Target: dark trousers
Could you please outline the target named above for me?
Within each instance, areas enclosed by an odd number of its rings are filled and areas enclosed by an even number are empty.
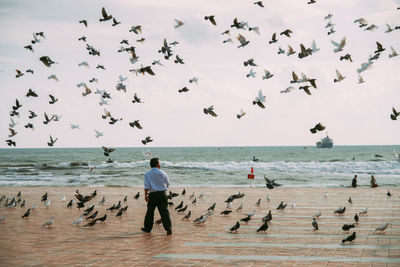
[[[144,224],[144,228],[148,231],[150,232],[152,230],[154,221],[154,211],[157,206],[157,208],[160,214],[163,226],[166,231],[172,228],[170,216],[168,208],[168,201],[166,193],[164,191],[160,191],[158,192],[151,192],[149,195],[149,200],[147,204],[147,211],[145,217]]]

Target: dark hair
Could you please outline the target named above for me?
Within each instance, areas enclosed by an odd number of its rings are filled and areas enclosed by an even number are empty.
[[[159,158],[152,158],[150,161],[150,166],[153,168],[158,166],[159,162]]]

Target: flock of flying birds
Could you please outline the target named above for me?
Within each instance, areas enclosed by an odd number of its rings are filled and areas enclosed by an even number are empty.
[[[128,194],[122,199],[107,208],[104,215],[100,216],[99,211],[100,206],[104,207],[106,200],[104,195],[96,206],[94,203],[98,202],[97,195],[97,189],[88,195],[82,195],[77,189],[74,193],[74,198],[67,202],[64,194],[61,201],[65,203],[65,209],[71,209],[75,207],[83,212],[78,218],[70,222],[73,225],[83,225],[83,227],[94,227],[97,222],[105,222],[107,218],[115,217],[120,218],[128,211]],[[193,218],[191,209],[195,209],[197,201],[204,201],[205,195],[202,193],[196,196],[194,192],[189,196],[186,195],[186,191],[184,188],[181,194],[169,191],[168,197],[170,209],[174,208],[175,212],[171,212],[173,217],[181,215],[181,221],[191,221],[196,225],[206,224],[208,218],[212,217],[216,211],[217,202],[215,202],[206,210],[201,211],[197,210],[193,210],[199,217]],[[248,224],[249,221],[254,220],[254,216],[261,207],[261,197],[255,204],[256,209],[247,213],[243,212],[243,201],[234,208],[233,203],[245,197],[244,193],[239,192],[229,196],[224,202],[217,205],[221,207],[219,212],[219,216],[228,217],[236,213],[236,217],[243,217],[228,229],[230,233],[237,233],[242,223]],[[27,204],[20,191],[17,195],[7,197],[4,194],[0,199],[0,207],[4,207],[8,210],[15,210],[26,207]],[[354,215],[354,221],[345,224],[341,227],[344,232],[348,233],[350,229],[357,227],[362,217],[368,216],[368,208],[365,208]],[[273,218],[272,209],[262,217],[259,228],[255,231],[266,233]],[[318,221],[322,215],[321,210],[312,215],[312,220],[310,226],[310,230],[316,231],[320,230]],[[26,219],[34,213],[38,212],[38,205],[34,204],[21,215],[21,219]],[[51,200],[47,191],[41,198],[42,206],[46,209],[51,208]],[[282,202],[277,206],[276,212],[283,214],[289,203]],[[346,211],[346,207],[341,206],[332,212],[334,215],[343,216]],[[356,239],[356,232],[353,232],[351,235],[343,239],[341,243],[352,242]],[[375,232],[379,232],[383,233],[389,225],[389,223],[385,223],[375,228]],[[55,220],[53,215],[49,220],[43,223],[41,227],[51,227]],[[137,200],[141,197],[140,192],[131,198]],[[174,198],[179,199],[180,203],[176,206],[173,202]],[[268,207],[271,200],[268,193],[266,199]],[[0,222],[6,220],[7,215],[0,216]],[[348,205],[352,205],[353,201],[350,196],[348,200]],[[157,219],[154,224],[161,225],[161,219]],[[290,207],[293,209],[297,206],[293,202]],[[387,197],[391,197],[391,193],[388,190]],[[325,193],[325,199],[328,199],[328,193]],[[266,178],[267,183],[272,181]]]
[[[250,26],[248,22],[235,18],[229,28],[222,32],[222,36],[227,36],[223,43],[234,43],[235,38],[229,37],[235,35],[238,42],[237,49],[245,48],[250,42],[245,36],[246,32],[253,32],[260,36],[260,28],[256,26]],[[39,97],[39,93],[30,88],[25,95],[26,101],[16,100],[10,112],[9,134],[6,142],[8,146],[17,146],[14,138],[17,134],[14,118],[20,116],[20,108],[25,105],[29,106],[29,98]],[[298,84],[298,89],[312,96],[312,90],[317,89],[316,78],[309,77],[303,73],[299,75],[292,70],[292,79],[289,86],[280,93],[289,93],[297,88],[293,87]],[[293,56],[297,55],[300,60],[313,55],[320,51],[314,39],[309,47],[302,43],[298,52],[289,44],[287,50],[279,46],[277,53],[283,56]],[[98,79],[94,77],[89,80],[89,83],[81,82],[77,84],[78,88],[84,88],[81,97],[85,97],[93,93],[99,96],[99,106],[109,105],[109,101],[112,97],[110,92],[98,89],[93,92],[91,84],[98,83]],[[357,70],[359,74],[359,83],[365,82],[361,74],[372,66],[388,49],[382,46],[381,42],[376,41],[376,48],[367,59]],[[172,56],[175,64],[185,64],[184,59],[173,50],[179,43],[178,41],[170,42],[165,38],[158,52],[163,56],[164,60],[169,60]],[[136,53],[135,48],[128,39],[122,39],[117,53],[127,53],[132,64],[139,62],[139,57]],[[164,66],[161,60],[156,59],[151,64],[128,70],[137,76],[141,74],[154,76],[156,74],[153,68],[157,66]],[[296,31],[291,29],[282,29],[280,33],[274,32],[266,45],[273,45],[279,42],[278,38],[290,38]],[[37,46],[46,39],[44,32],[34,32],[32,41],[23,48],[34,53]],[[103,6],[99,23],[111,23],[111,27],[116,27],[122,23],[115,16],[108,13]],[[86,36],[82,36],[77,40],[84,43],[89,55],[95,57],[101,57],[101,51],[91,44]],[[108,122],[111,126],[120,123],[123,119],[104,108],[104,113],[100,117]],[[378,29],[377,25],[368,23],[365,18],[359,18],[353,21],[364,31],[374,31]],[[250,69],[246,77],[251,79],[256,77],[256,72],[254,68],[258,66],[255,59],[251,58],[242,63]],[[344,51],[346,44],[346,36],[338,42],[331,40],[334,53],[339,53]],[[62,116],[43,112],[43,124],[49,124],[60,120]],[[326,24],[325,28],[329,29],[326,35],[333,35],[336,31],[332,20],[333,14],[328,14],[325,18]],[[252,104],[264,109],[266,97],[260,89]],[[23,124],[25,128],[34,130],[34,119],[39,116],[35,111],[28,109],[29,115],[29,121]],[[127,92],[127,88],[124,83],[128,78],[120,75],[116,87],[117,91]],[[42,56],[38,59],[48,68],[57,63],[48,56]],[[218,115],[213,105],[203,108],[203,113],[217,118]],[[33,75],[35,70],[29,69],[24,72],[17,68],[15,77],[19,79],[25,75]],[[142,25],[133,25],[128,32],[141,36],[143,29]],[[217,27],[217,19],[215,15],[207,15],[203,18],[213,26]],[[326,126],[319,122],[309,130],[313,134],[319,131],[323,131]],[[336,77],[332,82],[337,83],[343,81],[346,77],[336,68]],[[138,119],[127,123],[133,128],[143,129],[142,125]],[[391,120],[397,120],[400,113],[394,106],[390,115]],[[393,27],[386,23],[386,33],[391,33],[400,29],[400,25]],[[345,55],[340,54],[340,61],[345,60],[353,63],[351,55],[347,51]],[[48,104],[57,106],[58,97],[50,94]],[[47,146],[54,146],[58,139],[49,134]],[[186,25],[184,21],[176,19],[174,28],[178,30]],[[265,69],[262,80],[267,80],[276,76]],[[135,92],[131,103],[136,104],[144,103]],[[153,141],[152,137],[148,136],[141,140],[143,146]],[[391,45],[389,59],[399,55]],[[90,27],[89,23],[85,18],[78,22],[85,27]],[[189,84],[198,84],[198,77],[189,78]],[[77,66],[89,68],[89,63],[83,60]],[[178,90],[179,93],[187,93],[190,89],[186,86]],[[95,129],[95,135],[98,139],[103,136],[103,132]],[[235,116],[240,119],[247,114],[242,110]],[[263,1],[253,2],[257,7],[264,8]],[[80,129],[79,124],[70,124],[71,129]],[[53,74],[47,78],[58,81],[57,75]],[[105,66],[100,64],[95,67],[100,70],[106,70]],[[137,42],[141,43],[145,42],[145,38],[141,37]],[[317,2],[311,0],[306,4],[313,4]]]

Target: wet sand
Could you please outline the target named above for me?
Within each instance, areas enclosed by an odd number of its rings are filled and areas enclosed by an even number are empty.
[[[71,223],[82,215],[84,209],[78,210],[75,203],[71,209],[66,207],[69,200],[74,199],[74,192],[77,188],[82,195],[89,195],[97,188],[35,187],[13,187],[0,189],[0,197],[4,195],[11,198],[21,191],[22,199],[26,199],[26,206],[13,208],[0,207],[0,216],[7,215],[6,220],[0,222],[0,266],[21,266],[25,265],[44,266],[72,265],[77,266],[131,266],[135,265],[174,266],[234,265],[247,266],[400,266],[400,189],[389,189],[393,196],[387,197],[388,188],[337,188],[333,189],[311,188],[276,188],[272,190],[262,188],[186,188],[186,195],[181,195],[183,188],[171,188],[171,191],[181,194],[171,200],[177,206],[182,200],[189,206],[186,212],[178,213],[172,205],[170,210],[173,227],[173,236],[167,236],[162,226],[155,225],[151,234],[145,234],[140,231],[146,210],[146,204],[143,197],[143,188],[110,187],[97,189],[97,196],[85,205],[94,204],[99,213],[98,217],[108,214],[105,223],[98,222],[92,227],[82,227],[87,221],[75,226]],[[367,216],[360,216],[360,221],[354,230],[358,236],[352,244],[342,245],[341,240],[352,233],[353,229],[347,234],[341,229],[342,225],[354,222],[353,215],[368,207]],[[243,198],[234,200],[231,214],[225,216],[220,215],[221,211],[226,210],[226,198],[239,192],[246,193]],[[193,224],[193,220],[206,212],[215,201],[215,212],[204,225]],[[246,225],[243,221],[237,233],[230,233],[229,228],[254,209],[256,214]],[[266,233],[256,233],[262,219],[271,209],[273,218]],[[129,208],[120,218],[116,217],[117,213],[105,210],[120,201]],[[318,220],[319,230],[314,232],[311,225],[312,217],[320,209],[322,214]],[[51,202],[50,207],[46,208],[40,200],[42,195],[47,192]],[[27,209],[35,204],[39,207],[27,218],[21,218]],[[377,233],[374,229],[386,222],[391,223],[384,233]],[[347,207],[344,215],[336,215],[332,212],[341,206]],[[56,217],[51,227],[41,227],[52,216]],[[180,220],[189,210],[193,213],[189,221]],[[281,201],[288,204],[283,212],[276,209]],[[97,205],[104,195],[106,200],[104,206]],[[237,213],[236,209],[243,202],[243,210]],[[193,193],[198,203],[192,204],[193,198],[189,198]],[[133,198],[138,191],[141,195],[138,199]],[[261,206],[256,206],[257,199],[261,199]],[[354,204],[347,203],[350,196]],[[123,202],[124,196],[128,196],[127,202]],[[154,218],[159,218],[157,209]],[[202,192],[204,197],[198,198]],[[266,201],[268,193],[270,201]],[[65,201],[60,200],[65,195]]]

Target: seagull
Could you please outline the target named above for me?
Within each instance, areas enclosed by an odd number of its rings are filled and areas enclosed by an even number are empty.
[[[264,109],[265,107],[266,106],[262,103],[265,103],[265,97],[262,93],[262,90],[259,90],[258,93],[258,95],[252,103],[254,104],[252,105],[256,105],[256,103],[259,107]]]
[[[336,68],[336,72],[337,78],[334,78],[334,82],[338,82],[342,81],[345,77],[346,76],[342,76],[342,75]]]
[[[175,22],[174,28],[176,29],[184,25],[184,22],[181,21],[177,19],[173,19],[176,21]]]
[[[43,224],[42,227],[46,226],[50,226],[49,227],[53,224],[54,220],[55,217],[51,217],[48,221]]]
[[[379,231],[384,232],[387,228],[389,224],[390,223],[386,223],[376,228],[375,231]]]
[[[314,231],[319,229],[318,226],[318,224],[315,217],[313,217],[312,220],[312,225],[314,229]]]

